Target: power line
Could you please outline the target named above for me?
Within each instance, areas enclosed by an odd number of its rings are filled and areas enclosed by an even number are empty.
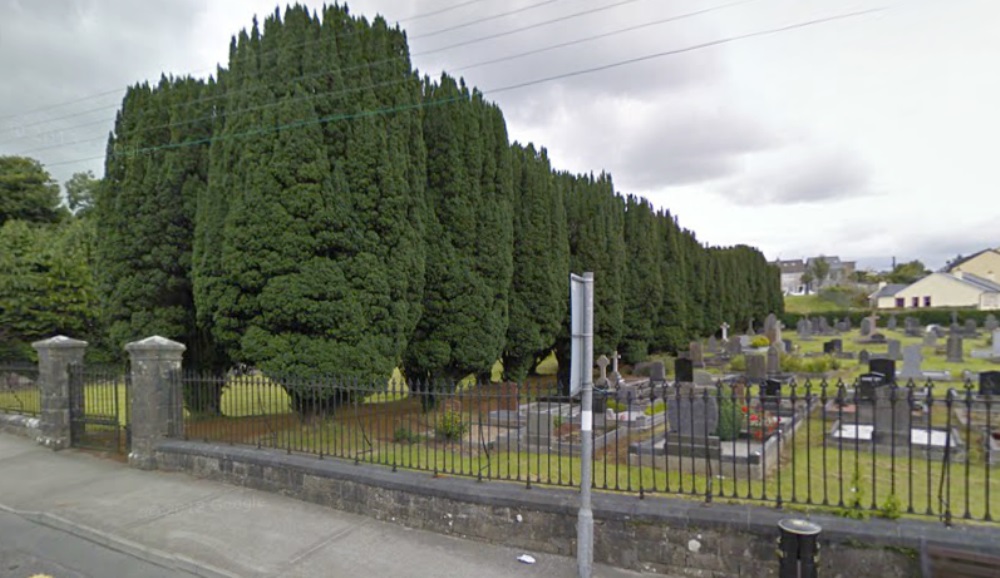
[[[559,17],[500,33],[428,51],[412,54],[411,58],[494,39],[537,28],[633,3],[642,0],[620,0],[619,2]],[[80,113],[36,122],[7,129],[0,129],[0,134],[14,130],[26,128],[105,110],[115,109],[120,106],[117,104],[89,110]],[[757,0],[740,0],[740,1],[669,18],[653,23],[648,23],[632,28],[635,29],[706,13]],[[232,94],[239,94],[243,91],[235,91],[218,95],[202,97],[178,104],[185,107],[204,102],[227,98]],[[395,57],[339,69],[340,73],[396,62]],[[287,83],[327,75],[329,71],[299,75],[288,80]],[[34,137],[61,132],[84,126],[91,126],[97,122],[53,130],[29,136]],[[486,62],[454,70],[463,70],[483,66],[493,62]],[[564,44],[570,45],[588,41],[588,37],[580,40]],[[46,150],[53,147],[43,147],[29,151]],[[562,46],[557,46],[537,51],[542,52]],[[513,56],[499,61],[514,59],[522,56]],[[30,137],[26,135],[11,140],[19,140]],[[294,45],[294,49],[305,45]],[[310,40],[309,44],[316,43]]]
[[[130,85],[101,92],[76,99],[50,104],[20,112],[0,116],[0,121],[18,117],[22,117],[79,103],[119,93],[128,89]],[[396,21],[398,23],[423,19],[439,15],[470,5],[476,4],[487,0],[467,0],[458,4],[424,13],[418,13]],[[302,46],[315,43],[319,41],[310,41]],[[212,68],[208,68],[195,72],[203,72]],[[0,129],[2,133],[8,129]],[[193,76],[193,72],[186,74]],[[479,21],[473,21],[471,25]]]
[[[484,94],[494,94],[521,89],[563,79],[590,74],[637,63],[695,51],[748,39],[778,34],[789,31],[841,20],[863,16],[887,10],[886,6],[815,19],[775,28],[758,31],[675,49],[610,63],[487,90],[480,90]],[[399,112],[444,104],[465,98],[463,94],[459,97],[417,103],[409,105],[370,110],[346,115],[337,115],[284,124],[275,127],[259,128],[241,133],[222,135],[150,147],[136,148],[124,153],[112,156],[134,156],[151,154],[159,151],[210,143],[216,140],[245,137],[337,121]],[[105,157],[99,156],[82,159],[49,163],[49,167],[97,160]]]
[[[477,20],[456,25],[445,28],[429,33],[413,37],[413,39],[417,39],[433,37],[445,33],[469,27],[494,20],[539,8],[543,6],[558,2],[563,0],[543,0],[543,1],[524,7],[506,12],[481,18]]]

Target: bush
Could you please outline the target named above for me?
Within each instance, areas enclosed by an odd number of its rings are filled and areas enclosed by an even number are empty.
[[[780,361],[780,366],[783,373],[797,373],[802,372],[803,359],[797,356],[786,354],[781,354]]]
[[[627,410],[627,407],[625,403],[622,403],[612,399],[608,399],[606,403],[606,407],[613,410],[616,414]]]
[[[393,437],[394,442],[399,443],[406,443],[406,444],[419,442],[423,437],[406,427],[400,427],[395,430]]]
[[[730,366],[731,370],[736,371],[746,371],[746,361],[745,356],[739,355],[732,358],[730,362]]]
[[[461,413],[457,411],[446,411],[440,417],[435,428],[435,432],[437,437],[447,440],[455,440],[461,438],[468,430],[468,424],[466,424]]]
[[[759,348],[768,347],[770,344],[770,340],[765,336],[760,335],[752,338],[750,342],[751,347],[755,348]]]
[[[737,439],[741,427],[742,414],[738,409],[736,405],[730,397],[723,395],[719,401],[719,419],[716,431],[716,435],[722,441],[729,441]]]

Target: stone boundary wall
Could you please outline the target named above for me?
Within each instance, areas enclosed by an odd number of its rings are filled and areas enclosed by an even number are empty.
[[[26,437],[32,439],[37,439],[41,436],[40,423],[40,419],[37,417],[0,411],[0,432]]]
[[[165,439],[154,448],[156,465],[160,470],[188,472],[197,476],[271,492],[405,526],[523,549],[527,552],[575,556],[577,493],[568,489],[524,488],[523,484],[444,477],[335,460],[249,448]],[[734,505],[656,496],[640,499],[636,496],[594,492],[595,561],[634,570],[716,578],[777,576],[777,522],[784,517],[804,517],[799,513],[758,506]],[[842,576],[919,577],[923,545],[929,544],[994,553],[1000,543],[1000,529],[977,526],[948,527],[932,521],[855,520],[815,514],[809,518],[823,527],[820,544],[820,576]]]

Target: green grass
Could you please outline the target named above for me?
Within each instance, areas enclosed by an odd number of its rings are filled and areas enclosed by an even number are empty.
[[[818,314],[842,311],[844,308],[833,302],[821,299],[819,295],[789,296],[784,297],[785,312],[799,314]]]

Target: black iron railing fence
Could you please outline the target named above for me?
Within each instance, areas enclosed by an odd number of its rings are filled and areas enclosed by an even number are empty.
[[[40,414],[40,396],[38,384],[38,364],[2,364],[0,368],[0,411],[36,416]]]
[[[598,395],[595,402],[593,484],[596,489],[649,495],[678,493],[707,501],[751,501],[825,508],[848,517],[913,515],[992,522],[999,506],[1000,482],[994,470],[1000,463],[1000,403],[967,384],[820,383],[770,382],[756,386],[736,383],[678,387],[636,381]],[[300,380],[255,374],[223,377],[184,374],[184,436],[188,439],[240,444],[450,475],[554,486],[576,486],[580,478],[580,405],[559,395],[557,383],[409,383],[401,381],[374,385],[335,379]]]

